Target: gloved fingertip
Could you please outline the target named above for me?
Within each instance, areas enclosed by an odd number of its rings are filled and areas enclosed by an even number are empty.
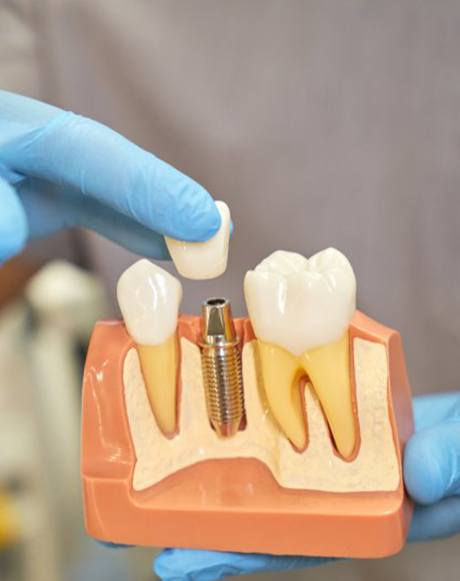
[[[189,241],[200,242],[205,242],[214,236],[220,228],[221,224],[221,216],[217,207],[214,201],[208,193],[197,184],[195,184],[201,191],[199,193],[200,203],[193,204],[194,197],[190,197],[192,207],[188,208],[189,204],[186,205],[186,211],[182,212],[178,215],[178,220],[175,226],[176,234],[175,238]],[[198,197],[198,193],[194,196]]]
[[[442,499],[445,493],[446,486],[442,463],[443,463],[442,452],[439,448],[437,440],[431,430],[425,430],[414,435],[408,442],[405,450],[404,465],[404,476],[406,487],[410,496],[419,504],[427,505],[435,503]]]
[[[154,161],[146,175],[151,179],[144,180],[147,190],[157,191],[152,211],[144,213],[144,217],[150,215],[147,226],[160,233],[176,239],[191,242],[206,242],[218,232],[222,222],[219,210],[214,200],[208,191],[197,182],[163,161],[151,156],[149,159]]]

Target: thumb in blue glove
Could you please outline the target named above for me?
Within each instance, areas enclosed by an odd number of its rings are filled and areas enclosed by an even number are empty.
[[[417,503],[409,539],[423,541],[450,536],[460,532],[460,391],[443,394],[426,396],[416,398],[414,408],[417,431],[406,446],[404,467],[406,487],[410,495]]]
[[[29,240],[49,235],[63,228],[78,226],[90,228],[137,253],[156,258],[167,258],[168,254],[162,234],[183,240],[202,241],[209,239],[220,227],[220,215],[211,197],[204,188],[166,163],[138,147],[117,133],[94,121],[37,101],[0,90],[0,263],[19,252]]]

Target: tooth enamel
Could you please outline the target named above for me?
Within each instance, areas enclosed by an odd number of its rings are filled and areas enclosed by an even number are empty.
[[[230,212],[228,207],[223,201],[217,201],[216,205],[221,217],[221,225],[219,231],[209,240],[205,242],[193,242],[180,241],[166,236],[165,239],[169,252],[178,272],[186,278],[198,280],[202,280],[216,278],[225,272],[227,266],[230,232]]]
[[[165,435],[172,435],[176,430],[177,375],[179,356],[178,342],[176,332],[179,306],[182,298],[182,286],[176,278],[161,268],[145,259],[141,259],[123,272],[118,281],[117,290],[118,303],[128,332],[136,343],[150,403],[158,425]]]
[[[277,251],[261,262],[254,271],[248,271],[245,280],[245,294],[248,309],[257,337],[265,342],[274,343],[299,356],[309,349],[321,346],[339,339],[347,328],[355,310],[356,281],[350,264],[344,255],[332,247],[316,254],[309,261],[298,253]]]
[[[352,454],[356,443],[349,364],[348,327],[355,310],[356,294],[356,281],[351,265],[343,254],[331,247],[308,259],[296,253],[280,251],[275,252],[246,274],[245,283],[245,294],[247,306],[253,328],[258,340],[265,393],[272,412],[284,433],[299,450],[307,445],[307,428],[305,424],[299,385],[299,377],[306,374],[314,388],[327,418],[339,453],[346,459]]]

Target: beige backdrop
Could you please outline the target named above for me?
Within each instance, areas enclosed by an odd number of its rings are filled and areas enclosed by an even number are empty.
[[[230,203],[236,227],[227,275],[212,283],[185,283],[184,310],[197,311],[200,300],[220,292],[232,299],[236,312],[243,312],[242,279],[245,271],[274,249],[296,250],[308,255],[331,244],[348,254],[358,276],[359,306],[375,318],[402,331],[414,392],[459,389],[460,287],[460,3],[456,0],[425,1],[293,0],[196,0],[184,3],[177,0],[65,0],[16,0],[16,13],[10,19],[3,41],[8,50],[0,52],[4,86],[48,99],[54,103],[105,122],[202,182],[218,198]],[[402,581],[450,581],[458,576],[458,538],[426,546],[411,546],[399,557],[379,563],[346,563],[322,570],[293,573],[291,579]],[[93,259],[112,292],[117,275],[134,257],[106,242],[89,235]],[[286,579],[286,575],[265,575],[265,579]]]

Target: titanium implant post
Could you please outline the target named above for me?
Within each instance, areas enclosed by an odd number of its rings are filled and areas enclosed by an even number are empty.
[[[240,351],[233,321],[230,302],[224,298],[211,298],[202,303],[201,334],[201,356],[205,394],[209,419],[217,434],[222,437],[229,437],[237,433],[244,415],[244,399]]]

